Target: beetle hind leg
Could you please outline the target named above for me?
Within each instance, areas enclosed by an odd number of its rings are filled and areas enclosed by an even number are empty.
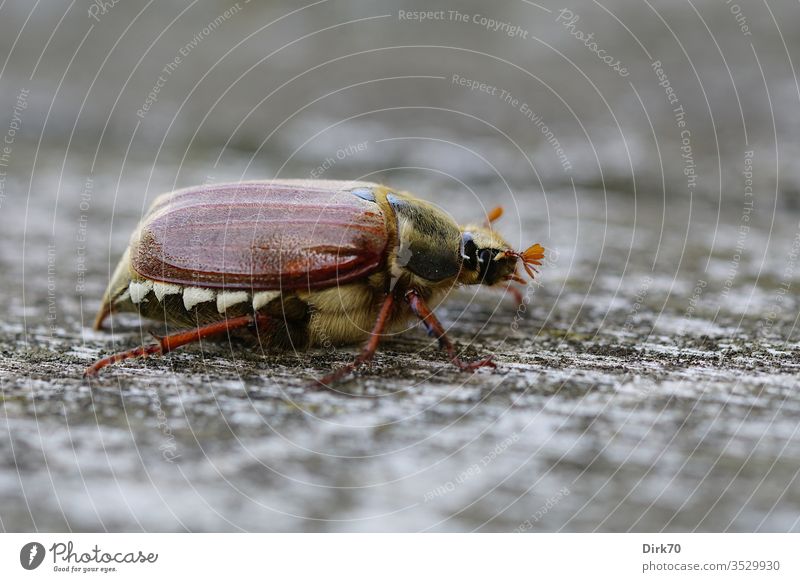
[[[145,345],[108,356],[97,361],[85,370],[84,377],[94,376],[103,368],[123,360],[158,355],[163,355],[185,345],[210,337],[234,330],[251,326],[262,327],[267,323],[268,317],[264,315],[248,315],[227,319],[190,330],[176,333],[161,337],[155,336],[157,343],[149,345]]]
[[[414,290],[409,290],[405,296],[406,301],[411,309],[420,319],[430,335],[437,338],[440,347],[446,351],[452,363],[460,369],[466,371],[474,371],[483,367],[487,367],[496,368],[496,364],[492,360],[491,356],[471,362],[466,362],[460,359],[455,346],[447,336],[444,327],[426,303],[420,294]]]

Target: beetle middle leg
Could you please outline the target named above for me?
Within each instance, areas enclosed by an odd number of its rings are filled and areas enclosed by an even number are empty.
[[[452,363],[462,370],[473,371],[483,367],[489,367],[496,368],[491,356],[472,362],[465,362],[459,358],[455,346],[447,336],[444,327],[426,303],[420,294],[414,290],[410,290],[405,294],[405,299],[411,309],[419,318],[425,326],[430,336],[437,337],[440,347],[446,351]]]
[[[210,337],[234,330],[252,326],[258,328],[264,326],[270,318],[261,314],[236,317],[216,322],[190,330],[176,333],[161,337],[156,336],[157,343],[142,346],[108,356],[97,361],[85,370],[84,377],[94,376],[103,368],[112,364],[128,359],[166,354],[182,346]]]
[[[326,387],[336,382],[365,363],[369,362],[373,357],[379,345],[382,335],[390,321],[394,305],[394,295],[390,292],[385,298],[374,326],[371,332],[370,337],[360,353],[354,361],[336,370],[316,381],[318,385]]]

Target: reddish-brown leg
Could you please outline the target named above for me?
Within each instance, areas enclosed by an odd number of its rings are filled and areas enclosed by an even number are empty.
[[[446,351],[452,363],[462,370],[466,370],[473,371],[486,366],[494,368],[497,366],[492,362],[492,356],[472,362],[464,362],[458,356],[457,351],[454,345],[447,336],[444,328],[441,323],[427,305],[422,297],[415,290],[411,290],[406,293],[405,298],[411,309],[422,321],[430,335],[437,338],[439,343],[440,347]]]
[[[506,291],[512,295],[514,301],[516,306],[522,305],[524,301],[524,296],[521,290],[512,283],[507,286]]]
[[[163,355],[184,345],[236,329],[247,327],[253,325],[257,327],[263,326],[269,318],[263,315],[247,315],[234,318],[227,319],[190,330],[173,334],[163,337],[155,337],[158,343],[140,347],[108,356],[99,360],[85,370],[84,376],[95,376],[102,368],[123,360],[140,357],[146,357],[154,355]]]
[[[383,303],[377,319],[371,332],[370,338],[364,346],[361,352],[352,363],[346,365],[316,381],[317,384],[326,387],[336,382],[365,363],[370,361],[374,355],[380,342],[382,335],[386,328],[390,319],[394,305],[394,295],[390,292],[386,297]]]

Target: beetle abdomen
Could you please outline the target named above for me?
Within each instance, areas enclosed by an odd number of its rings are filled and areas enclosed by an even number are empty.
[[[153,300],[162,304],[167,296],[180,296],[184,311],[190,312],[199,305],[207,303],[213,303],[218,313],[223,315],[233,308],[245,305],[253,311],[258,311],[282,294],[278,291],[260,291],[253,293],[241,290],[227,290],[190,286],[183,286],[155,281],[147,279],[137,279],[130,282],[127,290],[116,299],[115,303],[129,302],[138,307]]]
[[[360,341],[367,337],[382,294],[377,292],[370,282],[357,282],[338,287],[299,293],[295,292],[263,291],[253,292],[222,290],[210,288],[177,286],[140,278],[130,279],[128,287],[111,301],[113,312],[135,312],[144,317],[178,326],[195,326],[255,312],[265,313],[273,317],[273,324],[267,332],[260,336],[267,345],[298,349],[313,346],[341,345]]]
[[[259,340],[263,345],[283,348],[303,348],[308,346],[309,338],[307,327],[310,315],[308,305],[293,292],[264,291],[250,292],[238,290],[224,290],[208,288],[169,285],[133,276],[125,289],[110,301],[108,309],[103,308],[97,322],[101,324],[106,314],[113,312],[132,312],[149,319],[161,322],[174,330],[213,323],[226,318],[233,318],[258,312],[272,316],[269,328],[259,329]]]

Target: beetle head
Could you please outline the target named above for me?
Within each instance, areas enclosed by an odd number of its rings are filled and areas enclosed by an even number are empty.
[[[516,272],[519,261],[532,280],[536,274],[535,266],[540,266],[544,255],[544,248],[538,243],[521,252],[516,251],[495,231],[489,226],[470,225],[462,229],[462,238],[461,253],[463,261],[458,281],[463,284],[478,284],[493,285],[510,281],[525,283],[524,279]]]

